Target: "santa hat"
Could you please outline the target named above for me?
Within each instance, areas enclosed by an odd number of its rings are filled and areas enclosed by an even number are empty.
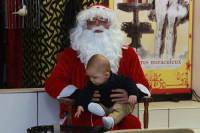
[[[96,16],[100,16],[104,18],[108,19],[108,20],[111,24],[111,26],[113,26],[117,23],[115,22],[118,22],[117,17],[113,10],[112,10],[109,8],[102,5],[94,5],[90,7],[89,8],[82,11],[78,14],[77,19],[78,24],[82,25],[83,26],[85,25],[87,20]]]

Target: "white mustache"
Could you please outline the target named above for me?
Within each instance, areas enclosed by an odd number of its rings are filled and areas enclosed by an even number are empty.
[[[97,30],[103,31],[104,33],[105,29],[104,27],[100,25],[101,26],[96,26],[91,29],[93,33],[94,32]]]

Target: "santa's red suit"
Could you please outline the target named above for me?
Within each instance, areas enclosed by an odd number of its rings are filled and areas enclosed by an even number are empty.
[[[45,88],[48,94],[56,99],[60,93],[63,89],[64,88],[69,85],[73,85],[80,89],[84,87],[88,78],[86,75],[85,68],[84,64],[82,63],[81,62],[76,51],[71,48],[66,48],[61,54],[58,59],[58,61],[54,69],[45,84]],[[129,47],[127,48],[122,50],[122,57],[120,60],[119,68],[118,70],[118,74],[121,74],[131,78],[133,80],[137,83],[140,83],[149,88],[149,85],[145,77],[142,69],[137,55],[133,48]],[[138,118],[132,115],[129,115],[123,119],[119,124],[115,126],[115,128],[122,129],[137,128],[141,128],[141,124]],[[85,126],[86,125],[91,125],[91,121],[90,116],[92,115],[87,112],[83,112],[79,118],[72,118],[72,124],[77,125]],[[102,125],[102,123],[101,118],[93,116],[93,124],[96,125]],[[63,113],[66,111],[64,106],[61,106],[61,116],[63,116]]]

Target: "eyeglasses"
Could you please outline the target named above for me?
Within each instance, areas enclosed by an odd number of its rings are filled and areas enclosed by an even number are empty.
[[[108,19],[101,17],[93,17],[92,19],[88,19],[87,21],[87,25],[105,25],[109,23]]]

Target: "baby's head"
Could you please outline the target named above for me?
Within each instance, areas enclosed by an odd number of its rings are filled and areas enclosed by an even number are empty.
[[[86,68],[86,72],[89,77],[91,82],[96,85],[100,85],[104,83],[108,80],[110,76],[110,72],[111,70],[109,60],[104,56],[100,54],[96,54],[92,56],[88,62]]]

